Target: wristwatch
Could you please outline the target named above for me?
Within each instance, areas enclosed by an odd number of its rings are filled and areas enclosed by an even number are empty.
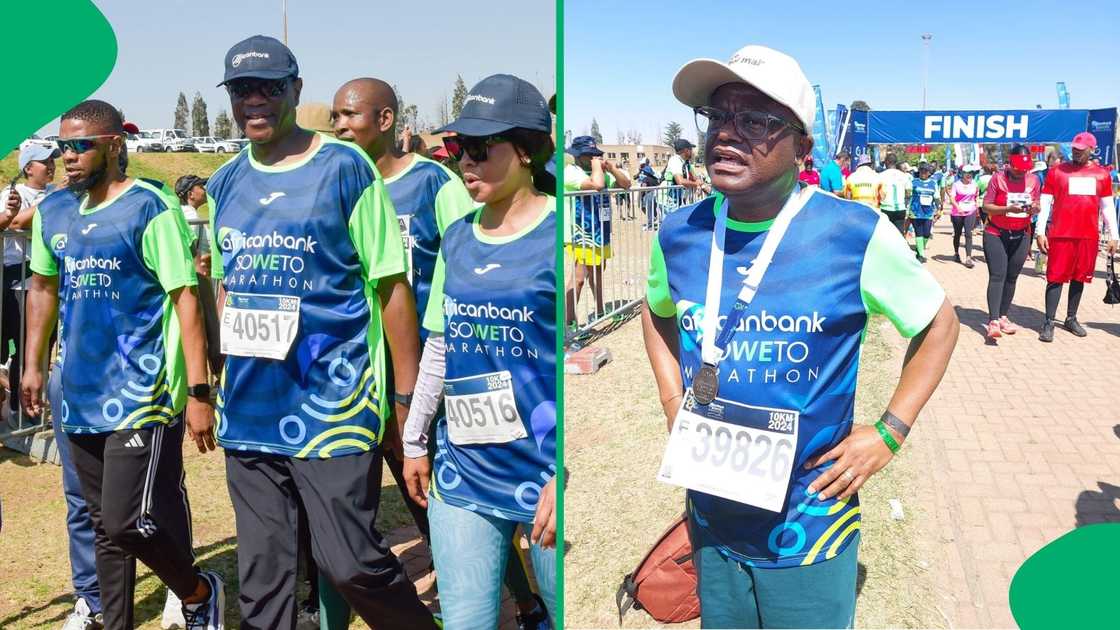
[[[188,386],[187,391],[187,395],[190,397],[209,402],[211,391],[211,386],[208,384],[197,384]]]
[[[413,391],[405,394],[394,392],[393,397],[394,403],[401,404],[402,406],[409,407],[411,404],[413,397]]]

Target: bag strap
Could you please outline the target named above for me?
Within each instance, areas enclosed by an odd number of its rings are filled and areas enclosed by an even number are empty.
[[[622,583],[616,593],[616,605],[618,610],[619,620],[619,626],[622,626],[624,615],[633,608],[642,608],[637,602],[636,592],[637,586],[633,579],[633,574],[627,574],[624,578]]]

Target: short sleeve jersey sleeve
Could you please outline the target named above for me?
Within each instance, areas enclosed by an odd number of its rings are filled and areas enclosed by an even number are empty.
[[[48,243],[44,242],[41,213],[38,209],[33,215],[31,243],[31,258],[30,267],[34,273],[46,276],[57,276],[59,272],[57,262],[52,254]]]
[[[659,238],[655,238],[652,243],[649,273],[647,280],[646,300],[652,313],[663,318],[668,318],[675,315],[675,305],[672,299],[669,286],[667,269],[661,247]]]
[[[917,261],[907,243],[884,215],[880,215],[866,250],[861,271],[860,289],[868,313],[885,315],[903,337],[913,337],[925,329],[937,313],[945,299],[945,293],[929,271]]]
[[[351,239],[357,251],[365,279],[369,283],[375,283],[378,279],[407,272],[407,261],[400,236],[395,210],[381,178],[377,177],[366,188],[357,201],[350,215],[349,228]]]
[[[671,185],[674,185],[678,183],[674,180],[674,176],[679,176],[684,177],[684,160],[678,155],[674,155],[669,160],[666,167],[665,182]]]
[[[456,220],[474,211],[474,202],[462,181],[453,174],[449,174],[449,179],[440,188],[436,195],[434,205],[438,232],[442,237],[448,226]]]
[[[197,278],[190,249],[191,241],[191,233],[184,216],[177,206],[168,207],[151,219],[143,232],[141,240],[142,257],[147,268],[155,274],[163,290],[168,293],[186,286],[197,286]]]
[[[578,166],[573,164],[565,165],[564,174],[564,190],[574,192],[581,190],[582,184],[590,177]]]

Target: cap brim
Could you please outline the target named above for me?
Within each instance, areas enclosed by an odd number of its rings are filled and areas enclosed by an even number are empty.
[[[1091,149],[1096,147],[1092,145],[1079,143],[1072,143],[1071,146],[1072,148],[1080,150],[1084,150]]]
[[[443,127],[436,130],[432,133],[454,132],[458,134],[470,136],[487,136],[497,134],[515,127],[516,126],[506,122],[475,118],[460,118]]]
[[[709,106],[712,93],[721,86],[730,83],[741,83],[749,85],[778,102],[783,102],[770,91],[743,78],[726,64],[713,59],[704,58],[690,61],[683,65],[675,75],[672,86],[674,95],[680,102],[690,107]],[[797,117],[799,123],[811,129],[811,124]],[[794,111],[795,118],[798,113]]]
[[[226,78],[215,87],[222,87],[231,81],[246,78],[253,78],[271,80],[287,78],[293,76],[288,70],[268,70],[264,69],[258,70],[249,69],[236,73]]]

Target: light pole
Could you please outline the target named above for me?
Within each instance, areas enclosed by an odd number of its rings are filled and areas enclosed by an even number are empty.
[[[926,109],[927,97],[928,73],[930,42],[932,38],[932,33],[923,33],[921,36],[923,43],[923,103],[922,107],[923,111]]]
[[[287,14],[286,10],[287,0],[282,0],[283,27],[283,42],[286,47],[288,44],[287,21]]]

